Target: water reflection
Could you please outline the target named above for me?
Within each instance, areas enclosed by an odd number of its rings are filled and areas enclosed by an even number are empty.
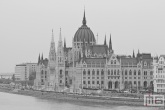
[[[0,110],[156,110],[154,109],[159,110],[155,108],[140,107],[136,107],[120,106],[114,106],[112,105],[108,106],[92,104],[79,102],[68,102],[53,100],[46,100],[35,98],[30,96],[16,95],[18,94],[1,93],[0,91]]]

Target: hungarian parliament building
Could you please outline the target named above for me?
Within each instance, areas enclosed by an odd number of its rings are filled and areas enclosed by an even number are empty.
[[[114,90],[119,91],[124,89],[128,89],[132,88],[140,90],[146,88],[152,88],[154,84],[154,77],[153,72],[154,74],[153,63],[153,58],[150,53],[141,53],[138,51],[137,55],[133,54],[129,56],[123,55],[116,55],[112,47],[111,34],[110,39],[108,45],[105,37],[104,44],[97,44],[94,34],[91,30],[87,25],[85,14],[85,10],[83,15],[82,25],[76,32],[72,41],[72,47],[66,47],[66,41],[62,42],[61,29],[58,42],[57,52],[55,46],[53,30],[52,31],[52,36],[49,54],[49,58],[43,58],[43,55],[39,55],[37,67],[36,72],[36,78],[34,84],[35,89],[41,90],[42,89],[54,91],[66,91],[79,93],[86,89],[93,90]]]

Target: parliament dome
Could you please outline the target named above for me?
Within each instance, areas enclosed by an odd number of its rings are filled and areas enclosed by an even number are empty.
[[[74,36],[74,42],[83,42],[83,40],[86,42],[91,42],[89,43],[94,42],[92,43],[96,42],[95,38],[93,33],[90,29],[86,24],[85,11],[84,12],[84,17],[83,18],[82,25],[76,32]]]

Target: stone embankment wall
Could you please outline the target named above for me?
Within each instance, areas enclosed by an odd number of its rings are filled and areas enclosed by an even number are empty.
[[[115,97],[117,98],[113,97],[97,96],[90,95],[86,96],[87,95],[70,94],[65,93],[49,92],[36,91],[30,90],[21,90],[13,91],[13,88],[4,87],[0,87],[0,92],[6,92],[16,94],[18,94],[32,96],[44,99],[57,100],[73,102],[77,102],[92,103],[98,104],[113,105],[120,105],[137,106],[143,106],[143,98],[139,99],[137,98]]]

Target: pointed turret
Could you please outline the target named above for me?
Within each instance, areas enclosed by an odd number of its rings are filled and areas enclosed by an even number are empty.
[[[66,48],[66,41],[64,37],[64,48]]]
[[[41,60],[43,60],[43,54],[42,52]]]
[[[137,58],[140,58],[141,56],[139,49],[138,48]]]
[[[61,29],[60,27],[60,31],[58,44],[58,52],[56,53],[59,53],[59,51],[63,51],[64,47],[62,39]],[[59,50],[59,48],[60,48],[60,49]]]
[[[135,54],[133,49],[133,56],[131,57],[135,58]]]
[[[61,32],[61,28],[60,27],[60,32],[59,36],[58,47],[62,47],[63,48],[62,36]]]
[[[112,46],[111,37],[111,33],[110,35],[109,46],[109,51],[112,50]]]
[[[52,37],[51,42],[54,42],[54,37],[53,28],[52,30]]]
[[[64,56],[65,58],[64,54],[64,50],[62,38],[61,32],[61,28],[60,27],[60,32],[58,44],[57,53],[57,57],[58,61],[57,59],[58,63],[58,64],[62,64],[66,61],[65,60]]]
[[[104,45],[108,45],[106,43],[106,34],[105,36]]]
[[[50,47],[49,55],[49,59],[50,61],[54,61],[56,56],[55,47],[54,37],[53,28],[52,31],[52,37]]]
[[[61,29],[60,27],[60,30],[59,41],[62,41]]]
[[[56,68],[57,66],[56,70],[57,69],[56,73],[57,77],[57,80],[58,84],[62,84],[65,88],[65,57],[64,50],[63,46],[65,46],[63,44],[61,32],[61,28],[60,27],[59,41],[58,42],[57,53],[56,57],[57,55],[56,60]],[[60,77],[60,80],[58,79],[58,75],[62,75]]]
[[[64,37],[64,51],[66,51],[66,41]]]
[[[38,65],[40,62],[40,53],[38,59]]]
[[[86,25],[86,21],[85,12],[85,8],[84,10],[84,15],[82,23],[84,25]]]
[[[43,52],[40,60],[41,65],[43,62]]]

